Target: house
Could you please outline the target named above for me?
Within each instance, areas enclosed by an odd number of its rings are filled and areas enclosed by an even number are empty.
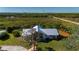
[[[14,19],[16,17],[14,16],[6,16],[6,19]]]
[[[48,28],[49,29],[44,29],[37,25],[35,26],[31,29],[23,29],[22,36],[23,37],[27,38],[27,36],[32,35],[32,29],[33,29],[37,32],[42,34],[39,35],[40,37],[41,38],[44,40],[47,39],[51,39],[55,38],[56,39],[59,35],[58,31],[56,30],[58,29],[52,28],[54,29]]]

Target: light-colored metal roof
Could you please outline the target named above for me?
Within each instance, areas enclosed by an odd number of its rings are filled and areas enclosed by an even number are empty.
[[[41,31],[47,35],[59,35],[59,34],[57,30],[58,29],[41,29]]]
[[[47,35],[59,35],[58,31],[56,30],[58,29],[39,29],[41,30],[37,32],[41,32]],[[23,34],[21,35],[31,35],[31,29],[23,29]]]
[[[32,28],[36,30],[36,32],[39,32],[41,28],[41,27],[37,25]]]
[[[52,28],[54,29],[47,28],[49,29],[44,29],[37,25],[35,26],[31,29],[23,29],[23,34],[22,32],[23,37],[25,35],[31,35],[32,31],[32,29],[34,29],[38,32],[41,32],[47,35],[59,35],[58,31],[56,30],[58,29]]]

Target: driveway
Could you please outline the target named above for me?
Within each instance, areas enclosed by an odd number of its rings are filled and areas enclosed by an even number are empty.
[[[1,50],[6,51],[27,51],[27,49],[21,46],[1,46]]]

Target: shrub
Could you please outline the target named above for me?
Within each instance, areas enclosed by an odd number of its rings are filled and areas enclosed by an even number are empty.
[[[17,30],[15,30],[12,32],[15,37],[20,37],[20,32]]]
[[[0,26],[0,29],[5,29],[5,26]]]
[[[12,33],[13,29],[13,27],[7,27],[7,29],[6,29],[8,33]]]
[[[20,29],[21,27],[21,25],[15,25],[14,24],[13,29]]]
[[[4,32],[2,33],[0,33],[0,39],[5,40],[9,38],[9,37],[8,33]]]
[[[42,48],[38,47],[37,46],[37,51],[42,51]]]

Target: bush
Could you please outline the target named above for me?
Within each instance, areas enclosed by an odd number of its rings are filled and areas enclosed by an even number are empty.
[[[5,26],[0,26],[0,29],[5,29]]]
[[[12,33],[13,29],[13,27],[7,27],[7,29],[6,29],[8,33]]]
[[[42,48],[38,47],[37,46],[37,51],[42,51]]]
[[[16,24],[11,27],[16,30],[16,29],[20,29],[21,27],[21,25]]]
[[[5,40],[9,38],[9,37],[8,33],[4,32],[2,33],[0,33],[0,39]]]
[[[20,37],[20,32],[17,30],[15,30],[12,32],[15,37]]]

